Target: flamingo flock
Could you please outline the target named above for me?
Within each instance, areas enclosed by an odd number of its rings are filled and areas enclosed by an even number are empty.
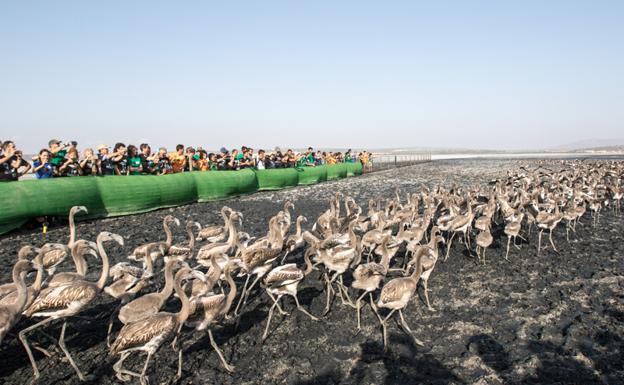
[[[205,332],[224,369],[234,373],[235,367],[227,361],[214,338],[215,326],[228,322],[239,322],[252,298],[265,295],[271,302],[261,341],[270,338],[272,317],[275,311],[287,316],[284,299],[291,296],[297,308],[313,322],[320,322],[331,311],[336,295],[341,304],[354,311],[353,329],[361,331],[361,311],[368,305],[380,324],[384,350],[388,347],[388,323],[393,317],[417,346],[425,344],[405,319],[409,304],[418,301],[416,294],[421,281],[428,311],[434,312],[428,282],[437,264],[448,260],[456,240],[460,239],[465,261],[478,264],[513,260],[512,248],[529,247],[535,240],[531,230],[537,230],[534,258],[544,258],[543,249],[559,252],[551,235],[564,226],[567,242],[576,233],[577,225],[598,226],[601,217],[610,212],[619,218],[624,170],[624,162],[605,161],[542,163],[531,169],[524,167],[508,172],[506,177],[481,186],[421,188],[403,195],[397,188],[393,196],[369,201],[366,212],[353,198],[337,192],[329,198],[329,207],[314,220],[307,231],[303,225],[309,220],[301,215],[294,218],[295,206],[287,201],[281,210],[267,220],[267,232],[254,238],[243,231],[244,214],[225,206],[221,210],[223,223],[203,226],[193,220],[183,224],[188,243],[173,245],[173,230],[182,225],[178,219],[169,215],[163,217],[164,241],[157,239],[137,247],[121,262],[111,266],[108,254],[113,243],[117,251],[126,244],[123,236],[104,231],[93,241],[76,238],[74,216],[88,211],[88,207],[74,206],[69,213],[70,235],[68,243],[49,243],[41,246],[25,245],[20,249],[8,283],[0,285],[0,345],[15,330],[31,362],[35,380],[41,376],[32,348],[36,330],[45,333],[53,323],[61,325],[60,337],[54,341],[81,380],[88,380],[64,342],[67,326],[101,298],[113,304],[107,332],[108,355],[116,360],[112,367],[118,379],[125,382],[137,377],[141,384],[148,384],[149,364],[167,341],[177,353],[179,379],[184,363],[185,344],[195,330]],[[303,281],[321,281],[325,289],[325,306],[322,314],[314,314],[299,303],[298,289]],[[146,356],[139,372],[123,367],[127,358],[140,352]],[[99,277],[94,282],[88,274],[90,260],[99,261]],[[165,311],[166,303],[176,296],[179,302],[176,311]],[[498,240],[502,251],[486,258],[486,252]],[[548,245],[541,245],[545,231],[548,236]],[[122,325],[118,332],[113,332],[115,324]],[[297,232],[289,232],[294,223]],[[70,259],[74,268],[66,268]],[[50,356],[43,347],[35,347]]]

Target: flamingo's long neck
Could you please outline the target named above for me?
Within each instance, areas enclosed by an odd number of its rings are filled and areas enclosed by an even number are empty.
[[[195,238],[192,227],[188,227],[187,230],[187,234],[189,238],[189,247],[191,251],[191,253],[194,249],[195,245]]]
[[[102,261],[102,271],[99,279],[97,283],[97,287],[101,290],[103,289],[107,282],[109,275],[110,266],[108,257],[106,251],[104,250],[102,237],[98,235],[98,238],[96,242],[99,254]]]
[[[185,292],[181,286],[179,280],[176,279],[173,283],[173,288],[180,299],[182,305],[180,310],[177,314],[177,320],[179,325],[183,324],[186,321],[190,314],[190,308],[191,308],[189,299]]]
[[[301,221],[302,221],[301,217],[297,219],[296,226],[296,237],[299,238],[301,237]]]
[[[172,244],[173,241],[171,229],[170,229],[168,221],[164,221],[163,225],[165,233],[166,233],[166,242],[167,248],[170,248]]]
[[[75,236],[76,234],[74,216],[75,214],[73,210],[70,210],[69,217],[70,236],[69,241],[67,247],[72,248],[75,242]]]
[[[225,277],[229,285],[230,290],[227,297],[226,303],[221,313],[225,315],[229,312],[231,306],[236,296],[237,292],[236,284],[235,283],[231,275],[231,267],[227,267],[225,270]],[[231,266],[233,265],[229,265],[227,266]]]
[[[159,294],[161,297],[166,298],[170,297],[174,289],[174,283],[175,285],[173,274],[173,268],[175,263],[175,259],[173,258],[169,260],[165,268],[165,286]]]
[[[14,266],[12,274],[13,282],[17,288],[17,299],[10,305],[15,314],[21,312],[26,304],[28,293],[27,287],[25,281],[25,272],[23,266],[28,264],[28,261],[20,261]]]
[[[80,248],[79,244],[74,243],[72,247],[71,248],[71,255],[76,268],[76,272],[82,276],[85,276],[88,268],[87,264],[80,250],[78,249]]]

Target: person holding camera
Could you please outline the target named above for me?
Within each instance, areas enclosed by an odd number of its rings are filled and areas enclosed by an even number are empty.
[[[55,175],[60,175],[59,169],[65,162],[68,149],[71,145],[69,142],[63,143],[59,140],[55,139],[51,139],[48,143],[48,150],[51,156],[50,163],[53,166]]]
[[[67,153],[67,158],[59,168],[58,171],[61,176],[73,177],[82,175],[82,171],[79,160],[79,155],[77,149],[70,147]]]
[[[128,175],[128,159],[126,153],[126,148],[125,144],[121,143],[116,143],[113,149],[113,153],[111,154],[110,158],[113,164],[115,172],[115,175]]]
[[[34,161],[33,166],[33,170],[32,170],[35,175],[36,179],[46,179],[54,177],[54,168],[50,162],[50,152],[46,149],[42,149],[39,153],[37,160]]]
[[[80,162],[80,168],[82,172],[82,175],[89,176],[93,176],[98,175],[99,165],[99,159],[95,155],[93,149],[88,148],[83,151],[83,158]]]
[[[163,175],[173,173],[172,168],[167,151],[166,147],[161,147],[156,154],[155,163],[155,171],[156,175]]]
[[[10,141],[5,141],[2,145],[2,154],[0,157],[0,181],[14,181],[18,180],[18,168],[20,167],[22,159],[16,154],[17,152],[14,142]]]
[[[111,158],[112,154],[109,154],[109,147],[103,143],[102,145],[98,146],[98,174],[106,176],[109,175],[114,175],[115,171],[114,164]]]

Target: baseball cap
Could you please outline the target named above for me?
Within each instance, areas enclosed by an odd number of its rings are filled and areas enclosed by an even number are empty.
[[[109,148],[109,146],[105,144],[102,144],[98,146],[97,149],[100,150],[105,148]]]
[[[225,147],[221,147],[220,150],[221,153],[227,153],[228,151]]]
[[[50,146],[54,144],[60,144],[61,142],[59,140],[55,139],[51,139],[48,143],[49,147]]]

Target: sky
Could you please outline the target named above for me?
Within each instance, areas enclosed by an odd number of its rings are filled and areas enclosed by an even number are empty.
[[[323,1],[89,1],[4,1],[0,2],[0,140],[14,139],[19,147],[30,153],[47,146],[48,139],[77,140],[81,147],[120,142],[173,146],[178,143],[211,149],[244,145],[256,148],[288,147],[343,148],[424,147],[508,149],[546,148],[586,139],[624,137],[624,1],[615,1]]]

